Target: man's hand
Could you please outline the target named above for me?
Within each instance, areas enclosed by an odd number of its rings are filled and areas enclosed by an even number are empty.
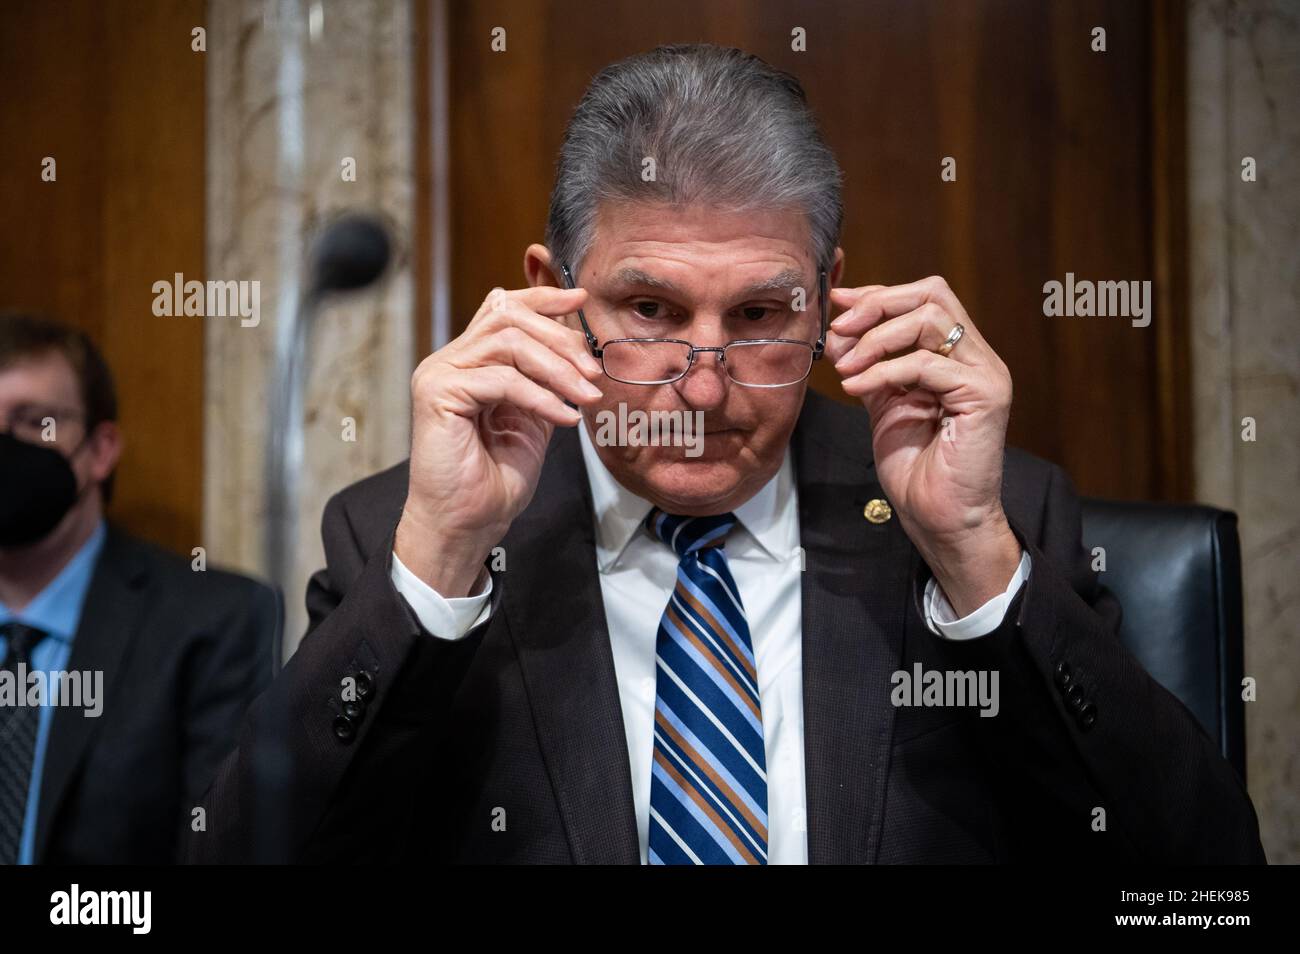
[[[843,378],[844,391],[861,399],[872,419],[874,453],[881,484],[906,533],[924,557],[958,616],[965,616],[1004,591],[1019,562],[1021,550],[1002,509],[1000,496],[1005,438],[1013,387],[1008,369],[980,333],[944,279],[933,277],[907,285],[832,289],[831,303],[847,309],[832,322],[826,352]],[[966,331],[946,358],[936,353],[958,322]]]
[[[553,319],[576,311],[585,301],[586,291],[541,286],[516,291],[492,290],[462,335],[424,360],[412,376],[412,440],[409,489],[393,550],[409,569],[446,598],[469,596],[489,552],[532,498],[554,426],[575,426],[581,419],[579,412],[565,405],[562,398],[583,405],[597,401],[602,394],[592,382],[602,378],[601,366],[589,353],[582,333]]]

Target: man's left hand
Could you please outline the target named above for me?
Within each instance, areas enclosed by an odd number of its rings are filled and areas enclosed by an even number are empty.
[[[876,467],[886,496],[959,617],[965,616],[1005,590],[1020,560],[1021,547],[1010,528],[1000,501],[1004,450],[1013,386],[1007,367],[982,336],[947,283],[938,276],[909,284],[832,289],[831,304],[848,309],[833,320],[825,352],[843,379],[844,392],[860,398],[871,416]],[[937,353],[958,323],[965,331],[946,357]]]

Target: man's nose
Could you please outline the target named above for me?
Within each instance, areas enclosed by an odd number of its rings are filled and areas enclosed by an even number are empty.
[[[732,384],[725,367],[723,352],[719,351],[699,351],[686,375],[676,383],[677,390],[685,403],[693,410],[712,410],[723,403]]]

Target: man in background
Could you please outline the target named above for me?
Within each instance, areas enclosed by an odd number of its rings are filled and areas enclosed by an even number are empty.
[[[237,726],[248,704],[269,681],[280,622],[278,599],[270,588],[232,573],[193,570],[189,562],[108,526],[104,513],[123,446],[110,370],[86,334],[50,321],[22,315],[0,315],[0,863],[167,863],[177,859],[177,831],[234,743]]]

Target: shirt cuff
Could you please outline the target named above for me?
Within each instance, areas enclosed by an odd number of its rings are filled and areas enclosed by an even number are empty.
[[[965,617],[958,619],[950,603],[933,577],[927,582],[924,598],[924,604],[927,624],[931,631],[942,638],[953,640],[968,640],[987,635],[997,629],[1004,620],[1008,607],[1029,576],[1032,562],[1027,551],[1022,550],[1022,556],[1017,568],[1004,592],[993,598]]]
[[[487,578],[486,588],[480,594],[459,598],[445,598],[406,567],[394,552],[392,558],[390,577],[395,589],[406,600],[423,628],[436,638],[453,641],[463,638],[489,616],[489,600],[492,590],[492,576],[484,571]]]

